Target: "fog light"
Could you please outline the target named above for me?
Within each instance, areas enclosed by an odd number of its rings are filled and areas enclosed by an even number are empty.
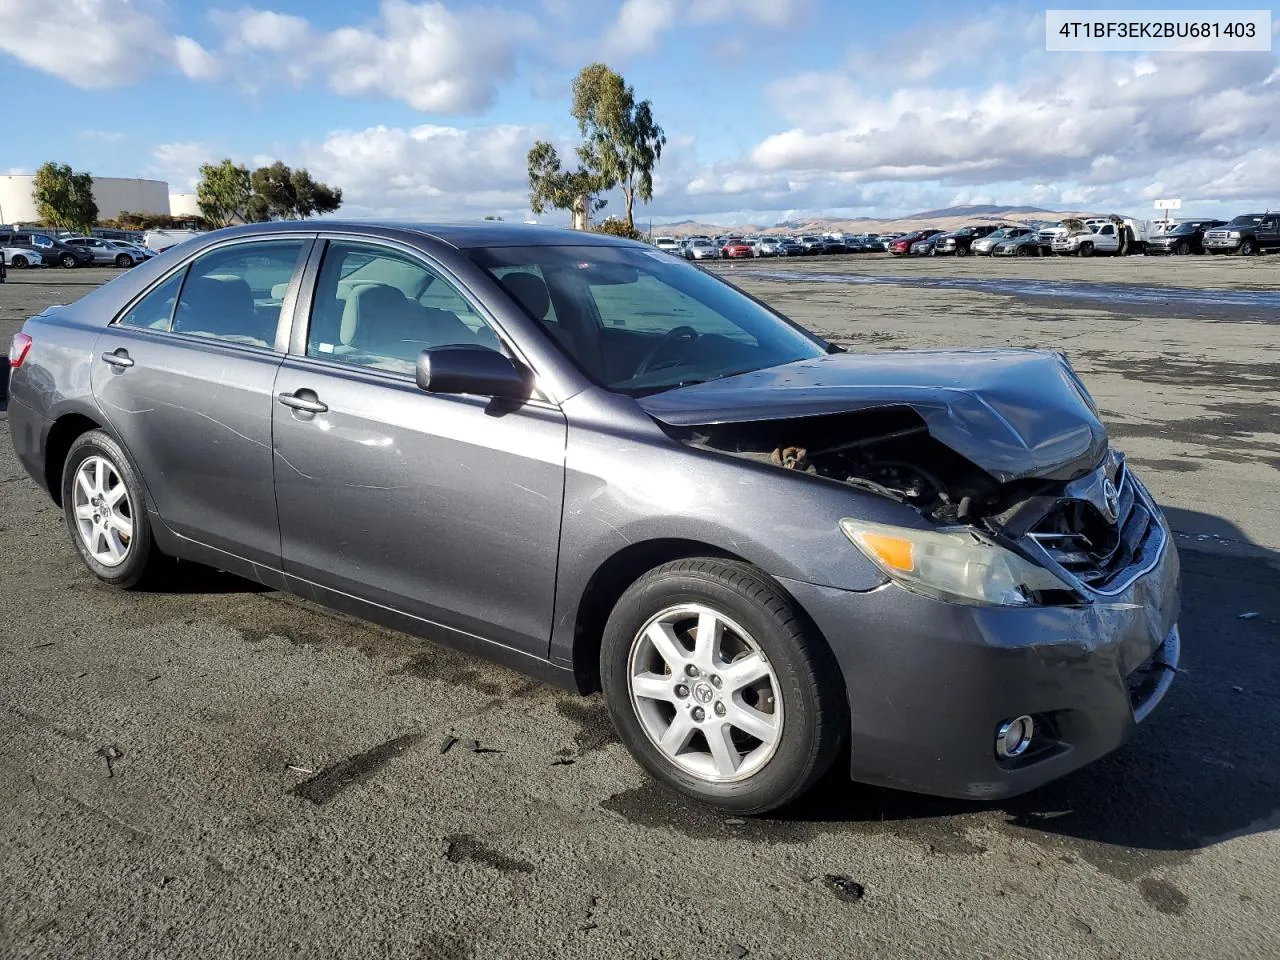
[[[1004,722],[998,727],[995,747],[997,756],[1001,758],[1014,758],[1024,754],[1031,742],[1034,732],[1034,722],[1030,716],[1023,715]]]

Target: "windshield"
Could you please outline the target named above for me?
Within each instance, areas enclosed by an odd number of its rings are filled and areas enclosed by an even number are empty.
[[[1172,235],[1183,235],[1193,233],[1202,228],[1199,224],[1187,222],[1176,225],[1176,227],[1169,233]]]
[[[609,246],[535,246],[482,248],[466,251],[470,258],[493,275],[554,342],[591,380],[611,390],[637,397],[691,383],[710,380],[824,355],[824,344],[748,297],[732,286],[685,262],[634,248]]]
[[[1244,226],[1252,226],[1261,223],[1262,215],[1244,215],[1234,218],[1227,226],[1239,227]]]

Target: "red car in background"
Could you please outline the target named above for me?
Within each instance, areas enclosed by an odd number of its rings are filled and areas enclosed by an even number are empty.
[[[746,241],[739,239],[735,239],[726,242],[721,251],[723,257],[728,258],[749,258],[754,256],[754,250]]]
[[[888,246],[887,251],[896,256],[904,256],[909,254],[911,246],[915,243],[928,238],[943,231],[939,229],[928,229],[914,231],[892,241]]]

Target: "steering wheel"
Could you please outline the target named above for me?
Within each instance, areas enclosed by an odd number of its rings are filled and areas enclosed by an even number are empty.
[[[687,325],[681,325],[667,331],[641,361],[633,374],[633,378],[641,376],[648,371],[657,357],[677,339],[686,338],[692,341],[698,339],[699,335],[695,329]]]

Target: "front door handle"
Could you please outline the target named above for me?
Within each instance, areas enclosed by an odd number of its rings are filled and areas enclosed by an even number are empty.
[[[113,352],[104,352],[101,357],[102,360],[109,364],[118,368],[127,368],[133,366],[134,362],[124,348],[120,348]]]
[[[313,414],[328,412],[328,405],[317,399],[311,391],[299,391],[294,393],[280,393],[277,397],[278,401],[284,405],[293,409]],[[312,394],[307,396],[301,394]]]

